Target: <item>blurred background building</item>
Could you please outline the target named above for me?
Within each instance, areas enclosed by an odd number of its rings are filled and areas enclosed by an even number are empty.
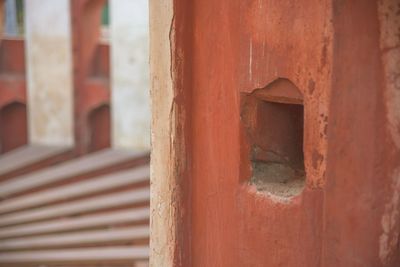
[[[150,120],[148,56],[148,0],[4,0],[2,4],[1,18],[2,36],[0,46],[0,266],[120,266],[148,266],[149,172]]]

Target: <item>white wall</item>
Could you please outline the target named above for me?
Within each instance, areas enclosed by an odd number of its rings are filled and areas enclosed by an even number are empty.
[[[73,145],[74,140],[73,135],[73,91],[72,68],[72,57],[69,0],[25,0],[25,40],[27,79],[29,129],[29,143],[37,145],[45,145],[68,146]]]
[[[148,56],[149,52],[148,5],[148,0],[110,0],[110,25],[111,59],[112,117],[112,143],[115,148],[146,149],[150,149],[150,117],[149,76]]]

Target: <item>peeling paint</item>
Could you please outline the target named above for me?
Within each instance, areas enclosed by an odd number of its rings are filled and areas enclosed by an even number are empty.
[[[151,137],[152,151],[150,175],[151,179],[151,210],[150,227],[152,233],[150,237],[150,266],[154,267],[163,266],[174,266],[176,236],[175,225],[176,204],[174,204],[175,183],[173,167],[175,166],[172,147],[174,142],[173,136],[174,122],[172,113],[174,100],[173,75],[172,62],[172,54],[174,47],[174,43],[171,39],[174,32],[173,1],[149,1],[150,17],[150,55],[151,89],[150,91],[152,99],[152,122]]]
[[[391,185],[392,194],[388,202],[385,206],[384,211],[381,222],[383,232],[379,238],[379,256],[383,264],[388,264],[391,260],[395,253],[398,253],[399,240],[400,234],[400,168],[394,172],[392,179],[393,181],[392,187]]]

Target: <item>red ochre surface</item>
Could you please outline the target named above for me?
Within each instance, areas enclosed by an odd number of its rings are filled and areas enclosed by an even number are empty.
[[[0,125],[0,154],[4,153],[21,146],[27,144],[27,124],[26,101],[25,57],[24,48],[24,43],[23,39],[3,39],[0,43]]]
[[[183,193],[181,200],[175,203],[178,209],[188,210],[176,221],[177,239],[176,266],[325,266],[400,266],[398,231],[387,232],[381,222],[388,212],[388,205],[398,213],[400,205],[395,199],[397,187],[392,188],[392,176],[400,161],[399,149],[395,147],[387,130],[387,107],[384,96],[386,90],[380,46],[380,29],[377,4],[373,1],[267,1],[226,1],[202,0],[189,4],[174,0],[174,17],[172,23],[173,38],[171,42],[175,101],[178,114],[177,132],[185,144],[174,144],[176,151],[184,156],[174,167],[180,169],[176,180]],[[301,91],[304,101],[304,141],[303,145],[306,185],[301,194],[288,199],[280,199],[258,191],[249,182],[252,172],[249,157],[250,143],[241,116],[241,96],[271,84],[279,78],[288,79]],[[390,229],[399,229],[399,217],[393,213]],[[270,125],[270,132],[280,129]]]

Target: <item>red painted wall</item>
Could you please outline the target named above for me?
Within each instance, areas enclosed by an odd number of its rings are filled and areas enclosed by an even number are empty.
[[[25,67],[25,58],[24,43],[23,39],[2,39],[0,45],[0,153],[4,153],[21,146],[25,145],[28,141],[26,103],[26,90]]]
[[[399,234],[400,230],[400,206],[396,170],[400,164],[400,148],[395,146],[389,133],[388,111],[394,107],[388,105],[387,93],[389,85],[384,73],[385,65],[381,43],[385,31],[395,31],[395,27],[382,29],[382,8],[378,5],[393,4],[393,9],[398,8],[396,1],[347,1],[272,1],[268,0],[234,1],[200,0],[191,4],[175,1],[171,40],[174,87],[178,125],[176,131],[181,138],[181,144],[175,144],[175,151],[183,156],[175,167],[179,169],[176,180],[184,195],[177,204],[183,217],[176,219],[178,249],[174,261],[176,266],[393,266],[400,266]],[[249,127],[264,128],[265,133],[277,136],[288,135],[278,121],[266,120],[266,125],[255,116],[246,121],[246,109],[254,108],[254,102],[246,103],[244,98],[258,90],[271,95],[264,97],[275,102],[295,102],[304,104],[304,131],[303,148],[306,177],[303,193],[290,198],[278,197],[271,191],[260,191],[251,183],[254,136],[249,132]],[[291,82],[301,95],[288,95],[284,86],[274,84],[280,77]],[[400,102],[395,108],[400,109]]]
[[[101,132],[97,132],[101,139],[106,140],[97,146],[95,145],[96,141],[91,140],[93,128],[89,117],[92,112],[101,106],[109,104],[110,97],[109,80],[109,45],[100,44],[101,13],[105,3],[105,0],[93,0],[89,1],[73,0],[71,1],[73,44],[74,75],[75,107],[75,140],[77,153],[81,154],[100,149],[104,147],[104,144],[110,144],[109,131],[105,134]],[[111,118],[106,115],[104,123],[101,124],[103,128],[109,128],[108,122]]]

